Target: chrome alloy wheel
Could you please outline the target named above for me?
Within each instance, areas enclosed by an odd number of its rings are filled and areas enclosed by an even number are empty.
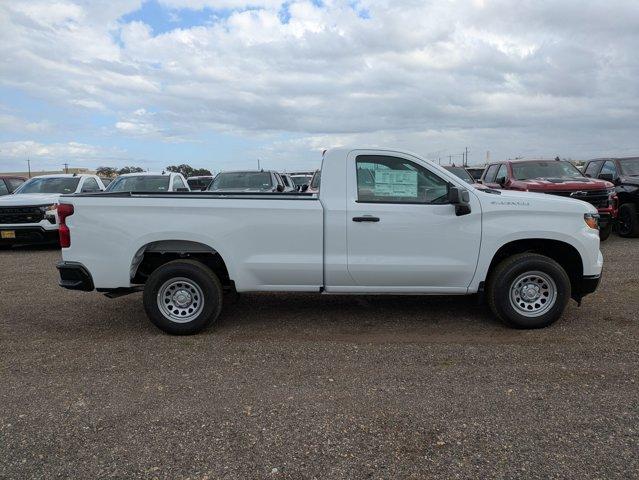
[[[177,277],[169,280],[160,287],[157,297],[157,306],[161,313],[168,319],[177,323],[186,323],[196,318],[202,312],[204,305],[204,297],[200,286],[192,280],[181,277]]]
[[[511,283],[510,292],[510,303],[516,312],[526,317],[537,317],[542,315],[552,308],[556,302],[557,298],[557,287],[555,282],[548,274],[538,271],[531,271],[520,275]]]

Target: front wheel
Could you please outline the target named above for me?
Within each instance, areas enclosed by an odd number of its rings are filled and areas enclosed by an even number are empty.
[[[216,275],[207,267],[200,262],[189,260],[177,260],[166,263],[154,271],[149,277],[145,285],[143,296],[144,307],[147,315],[154,325],[167,333],[177,335],[185,335],[198,333],[215,321],[221,312],[223,296],[222,286]]]
[[[487,287],[487,300],[492,311],[499,319],[511,327],[526,329],[542,328],[550,325],[560,318],[571,296],[571,289],[569,277],[563,268],[555,261],[548,257],[539,254],[525,253],[512,256],[502,261],[490,274]]]
[[[608,239],[612,231],[612,223],[609,223],[609,224],[602,228],[601,227],[599,233],[600,241],[602,242]]]

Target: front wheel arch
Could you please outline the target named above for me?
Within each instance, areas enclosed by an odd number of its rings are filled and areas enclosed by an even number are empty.
[[[573,246],[563,241],[548,239],[524,239],[509,242],[500,247],[494,255],[492,259],[483,283],[487,285],[488,280],[495,269],[501,262],[507,258],[518,254],[527,253],[543,255],[557,262],[566,272],[570,281],[573,298],[579,298],[583,277],[583,263],[582,258],[578,250]]]

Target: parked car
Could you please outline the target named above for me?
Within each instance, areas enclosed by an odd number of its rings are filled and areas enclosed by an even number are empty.
[[[304,186],[304,185],[308,186],[311,180],[314,172],[293,172],[289,174],[293,180],[293,181],[300,191]]]
[[[280,176],[284,184],[285,188],[284,192],[291,192],[298,191],[299,187],[295,184],[292,178],[289,174],[283,173],[279,173]]]
[[[113,178],[107,177],[99,177],[102,181],[103,184],[105,188],[113,181]]]
[[[467,166],[466,169],[476,181],[480,180],[482,176],[485,169],[485,167],[481,166]]]
[[[21,185],[27,180],[23,177],[11,176],[0,176],[0,196],[7,195],[12,193]]]
[[[320,190],[321,180],[321,170],[316,170],[313,175],[307,188],[302,188],[301,192],[312,193],[318,194]]]
[[[187,178],[187,182],[189,186],[192,191],[203,191],[207,189],[214,177],[212,176],[193,176]]]
[[[617,231],[623,237],[639,237],[639,157],[630,157],[628,158],[619,158],[599,159],[590,161],[585,165],[584,172],[587,177],[613,182],[618,197],[619,209]]]
[[[477,188],[489,188],[478,182],[470,173],[467,168],[459,166],[451,165],[443,166],[443,168],[452,173],[461,179]]]
[[[142,172],[136,173],[123,174],[115,178],[107,188],[106,192],[176,192],[174,191],[186,192],[190,191],[187,181],[182,174],[173,172],[163,173],[157,173]]]
[[[488,189],[480,191],[434,163],[408,153],[370,149],[337,149],[326,152],[322,164],[323,184],[318,196],[299,193],[284,195],[257,195],[253,193],[194,195],[117,194],[93,198],[83,195],[65,196],[58,210],[61,220],[62,263],[58,265],[63,288],[104,292],[112,296],[143,290],[143,302],[147,315],[156,326],[171,334],[190,334],[202,330],[219,316],[225,290],[313,292],[331,294],[483,294],[496,317],[517,328],[541,328],[558,320],[571,297],[577,300],[597,289],[603,263],[597,226],[597,210],[590,204],[556,196]],[[267,187],[267,180],[257,175],[255,185]],[[237,176],[221,176],[235,187]]]
[[[276,171],[255,170],[253,171],[230,171],[218,173],[207,189],[214,192],[253,192],[257,193],[280,192],[285,192],[286,188],[280,175]]]
[[[508,161],[492,163],[488,165],[480,181],[485,185],[492,188],[543,193],[567,197],[588,202],[597,208],[600,216],[599,221],[601,240],[607,240],[612,230],[614,221],[617,217],[617,197],[613,184],[606,181],[588,178],[571,163],[567,161],[553,160],[527,160],[523,161]]]
[[[56,213],[58,199],[62,194],[99,192],[105,188],[102,182],[96,175],[76,174],[58,174],[32,177],[17,188],[12,195],[0,197],[0,246],[8,247],[19,244],[50,243],[58,243],[58,219]]]

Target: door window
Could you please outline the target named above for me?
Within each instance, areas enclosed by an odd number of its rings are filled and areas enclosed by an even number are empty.
[[[499,168],[499,164],[496,164],[489,166],[485,173],[484,180],[483,178],[484,183],[494,183],[494,182],[496,175],[497,169]]]
[[[595,177],[598,175],[600,167],[601,167],[601,162],[593,161],[595,162],[590,162],[587,166],[584,172],[584,174],[588,177]]]
[[[603,166],[601,170],[600,174],[612,174],[613,179],[617,178],[617,173],[615,163],[612,161],[606,161]]]
[[[504,182],[507,178],[507,168],[505,164],[501,164],[497,172],[494,180],[496,183],[500,183]]]
[[[7,184],[9,191],[12,192],[14,191],[25,182],[21,179],[15,179],[11,178],[9,179],[4,179]]]
[[[442,204],[447,203],[448,182],[444,180],[425,168],[404,158],[378,155],[360,155],[356,159],[358,201],[368,203],[411,203]]]

